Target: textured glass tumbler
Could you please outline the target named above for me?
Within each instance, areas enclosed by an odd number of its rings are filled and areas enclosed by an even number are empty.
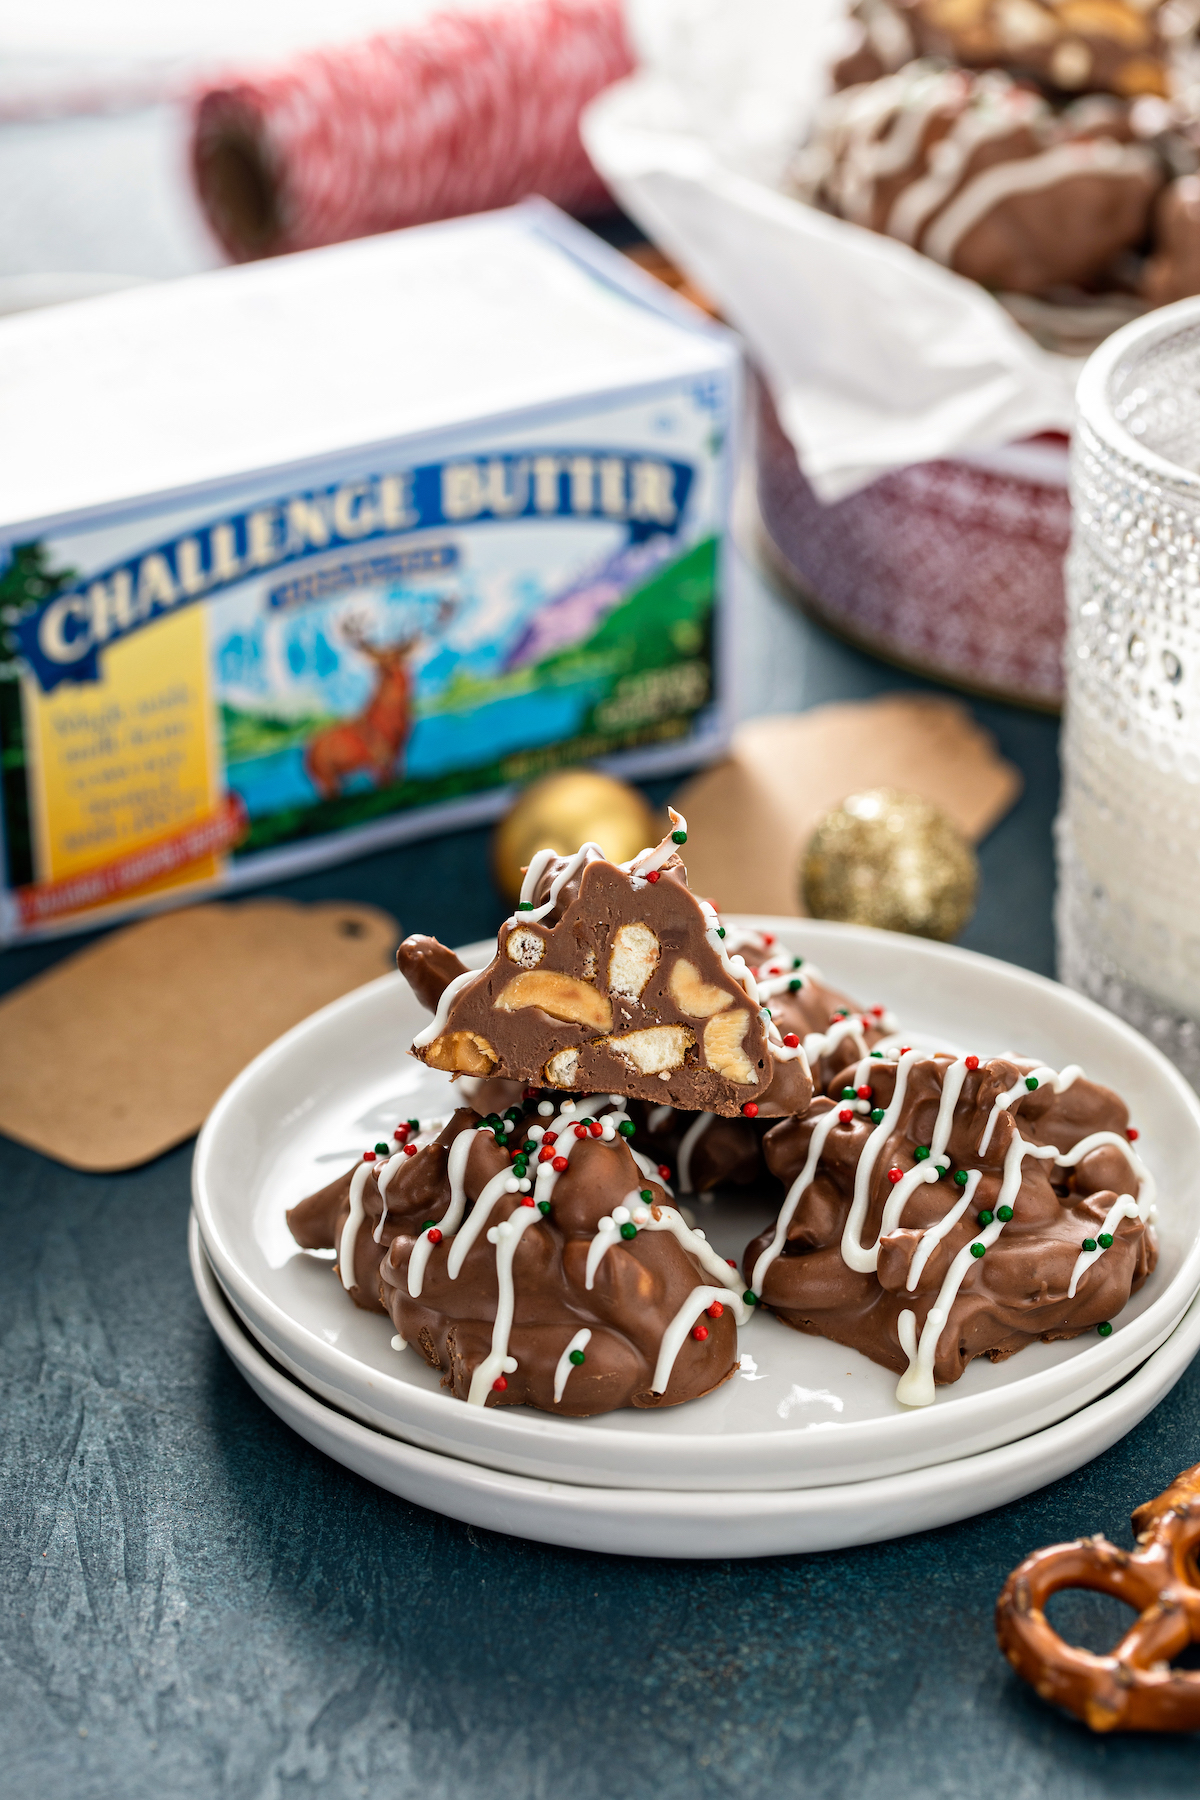
[[[1069,556],[1063,803],[1057,826],[1059,881],[1057,922],[1060,978],[1125,1017],[1159,1046],[1196,1087],[1200,1087],[1200,300],[1187,300],[1137,321],[1114,335],[1089,360],[1079,386],[1080,417],[1072,448],[1073,537]]]

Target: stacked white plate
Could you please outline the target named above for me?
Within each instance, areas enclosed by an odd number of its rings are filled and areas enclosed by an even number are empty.
[[[1014,1049],[1058,1068],[1073,1060],[1124,1095],[1140,1130],[1139,1151],[1158,1179],[1159,1267],[1118,1318],[1112,1334],[1031,1347],[998,1366],[979,1360],[930,1407],[911,1410],[895,1401],[895,1377],[854,1352],[792,1331],[762,1312],[740,1333],[741,1369],[718,1392],[679,1408],[569,1421],[524,1408],[477,1408],[451,1398],[415,1352],[395,1353],[388,1319],[356,1310],[331,1272],[332,1256],[299,1252],[286,1229],[285,1209],[335,1176],[402,1118],[445,1114],[455,1102],[447,1078],[404,1055],[424,1016],[399,976],[387,976],[323,1009],[264,1052],[225,1093],[203,1130],[195,1154],[192,1264],[200,1297],[225,1346],[260,1396],[307,1440],[387,1489],[468,1522],[544,1541],[632,1554],[721,1557],[825,1549],[947,1523],[1022,1495],[1097,1455],[1141,1419],[1182,1373],[1200,1345],[1200,1102],[1169,1062],[1121,1021],[1060,986],[1006,964],[919,940],[810,920],[736,920],[767,930],[863,1004],[886,1003],[914,1036],[985,1054]],[[736,1259],[772,1213],[769,1200],[687,1201],[717,1249]],[[473,966],[488,960],[491,943],[462,952]]]

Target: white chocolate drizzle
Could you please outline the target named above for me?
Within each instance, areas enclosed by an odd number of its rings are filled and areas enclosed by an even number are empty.
[[[510,1217],[488,1230],[488,1241],[495,1244],[498,1300],[490,1353],[476,1368],[472,1376],[467,1399],[467,1404],[484,1405],[496,1379],[514,1372],[518,1365],[516,1359],[508,1355],[508,1343],[514,1315],[515,1295],[512,1273],[513,1258],[521,1237],[528,1226],[540,1220],[536,1208],[517,1207]]]
[[[546,901],[536,908],[532,904],[540,881],[548,866],[559,858],[559,852],[549,848],[538,851],[531,860],[526,871],[520,895],[520,905],[504,923],[509,929],[520,923],[538,923],[553,910],[565,885],[588,863],[605,859],[604,851],[597,843],[590,841],[584,844],[569,858],[551,883]]]
[[[352,1175],[349,1192],[350,1210],[341,1235],[338,1252],[338,1268],[344,1289],[348,1292],[355,1286],[354,1261],[358,1233],[364,1218],[364,1190],[374,1165],[361,1160]]]
[[[1010,1088],[996,1097],[977,1149],[982,1156],[988,1148],[998,1116],[1026,1094],[1048,1084],[1057,1095],[1063,1093],[1083,1073],[1079,1065],[1069,1065],[1059,1073],[1042,1064],[1020,1076]]]
[[[573,1352],[584,1352],[593,1335],[589,1328],[582,1328],[574,1334],[562,1353],[555,1368],[553,1392],[554,1404],[560,1404],[567,1380],[577,1365],[572,1362]]]
[[[478,979],[480,970],[466,970],[448,983],[440,996],[437,1008],[430,1023],[414,1036],[412,1043],[414,1049],[426,1047],[433,1043],[441,1034],[445,1027],[451,1006],[457,995],[470,983]]]

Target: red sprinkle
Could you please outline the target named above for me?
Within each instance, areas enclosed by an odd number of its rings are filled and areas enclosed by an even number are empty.
[[[870,1086],[865,1084],[857,1087],[855,1091],[857,1098],[864,1100],[872,1098],[872,1090]]]
[[[530,1208],[534,1207],[535,1202],[531,1194],[521,1197],[521,1205]]]
[[[557,1141],[558,1133],[549,1130],[545,1132],[541,1141],[544,1146],[551,1145]]]
[[[702,1342],[706,1340],[709,1334],[708,1327],[702,1324],[700,1324],[693,1328],[691,1335],[696,1341]]]
[[[568,1160],[566,1156],[558,1155],[553,1158],[551,1165],[554,1171],[561,1173],[568,1168]]]
[[[774,934],[768,933],[762,933],[762,941],[764,946],[769,948],[776,940]]]
[[[966,1068],[971,1071],[978,1070],[980,1060],[978,1056],[974,1055],[969,1055],[964,1059]]]
[[[758,1104],[751,1101],[744,1103],[741,1109],[742,1114],[747,1117],[752,1118],[757,1117],[759,1110]]]
[[[538,1159],[539,1163],[545,1163],[552,1160],[554,1153],[552,1149],[548,1148],[544,1148],[539,1152]]]
[[[1128,1127],[1125,1133],[1128,1141],[1132,1142],[1137,1140],[1139,1136],[1138,1128]]]
[[[646,874],[646,879],[649,883],[653,884],[657,883],[660,877],[660,872],[657,870],[649,870]]]
[[[394,1140],[402,1144],[409,1135],[409,1128],[407,1124],[401,1124],[393,1133]]]
[[[729,1267],[735,1269],[737,1268],[736,1260],[727,1258],[726,1260]]]
[[[536,1099],[541,1091],[536,1087],[525,1087],[523,1090],[523,1098],[528,1099]]]
[[[582,1124],[577,1124],[574,1128],[574,1134],[577,1139],[583,1139],[589,1136],[589,1127]]]
[[[492,1385],[494,1391],[502,1392],[506,1390],[508,1385],[506,1377],[502,1375],[495,1379]]]
[[[845,1107],[839,1110],[839,1121],[843,1124],[848,1124],[853,1121],[853,1109],[849,1107]]]
[[[899,1053],[902,1056],[906,1054],[911,1050],[911,1046],[901,1046]]]
[[[877,1019],[882,1018],[885,1010],[883,1006],[876,1005],[869,1009],[872,1016]]]
[[[785,1047],[792,1048],[798,1047],[799,1043],[798,1035],[794,1033],[789,1033],[784,1035],[782,1041]]]
[[[443,1232],[438,1228],[434,1227],[427,1232],[428,1241],[434,1245],[440,1244],[443,1239]]]
[[[590,1135],[594,1138],[600,1138],[603,1134],[603,1125],[598,1121],[593,1121],[588,1128]]]
[[[369,1163],[376,1161],[376,1153],[372,1150],[368,1150],[363,1153],[362,1160]]]
[[[411,1144],[404,1145],[404,1154],[410,1157],[415,1156],[418,1151],[418,1146]]]
[[[669,1165],[658,1165],[658,1174],[664,1180],[669,1180],[671,1177],[671,1170]]]
[[[718,1318],[724,1315],[724,1305],[719,1301],[714,1301],[707,1309],[707,1315],[712,1318]]]
[[[894,1184],[900,1181],[903,1177],[903,1171],[897,1167],[892,1167],[888,1172],[888,1178],[890,1182]]]

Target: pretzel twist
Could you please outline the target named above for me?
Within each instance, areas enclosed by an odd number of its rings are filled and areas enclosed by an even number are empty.
[[[1200,1729],[1200,1673],[1172,1669],[1169,1662],[1200,1637],[1200,1574],[1195,1557],[1200,1546],[1200,1463],[1180,1474],[1161,1495],[1139,1507],[1131,1517],[1139,1548],[1130,1554],[1098,1536],[1038,1550],[1012,1571],[997,1602],[996,1628],[1000,1646],[1012,1666],[1042,1697],[1073,1714],[1098,1733],[1114,1730],[1189,1731]],[[1137,1610],[1138,1618],[1109,1655],[1098,1655],[1066,1643],[1047,1621],[1044,1608],[1051,1595],[1070,1587],[1107,1593]]]

